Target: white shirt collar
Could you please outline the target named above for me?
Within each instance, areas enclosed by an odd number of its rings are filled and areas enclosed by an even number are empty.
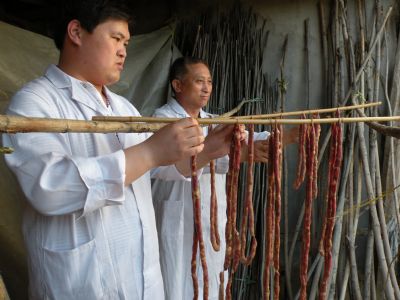
[[[168,101],[168,103],[170,106],[173,111],[174,109],[174,112],[182,117],[191,117],[179,103],[176,99],[172,98],[171,97]],[[210,118],[213,116],[202,109],[200,109],[200,118]]]
[[[89,82],[80,80],[74,77],[69,75],[63,71],[56,65],[53,64],[48,67],[46,71],[45,76],[49,81],[53,83],[55,87],[60,89],[67,88],[71,89],[71,98],[99,112],[104,113],[108,111],[100,94],[97,90],[94,85]],[[93,96],[89,97],[82,96],[82,88],[88,92]],[[111,98],[109,91],[104,85],[104,90],[107,97]]]

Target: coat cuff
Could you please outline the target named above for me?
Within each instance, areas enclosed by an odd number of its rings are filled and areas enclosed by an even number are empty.
[[[98,157],[78,159],[74,159],[82,179],[88,189],[83,210],[81,217],[102,207],[109,205],[122,204],[124,200],[125,158],[124,152],[121,150],[108,155]]]

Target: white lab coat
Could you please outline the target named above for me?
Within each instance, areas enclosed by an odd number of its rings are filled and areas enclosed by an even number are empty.
[[[6,156],[6,162],[16,175],[28,201],[23,218],[23,231],[28,257],[31,299],[164,299],[164,294],[159,259],[159,251],[151,192],[149,172],[142,176],[128,187],[124,187],[125,171],[125,158],[123,149],[141,142],[147,138],[147,134],[130,134],[46,133],[21,133],[12,135],[3,135],[3,145],[15,147],[15,153]],[[99,94],[91,84],[82,82],[68,76],[53,65],[48,68],[46,75],[28,84],[14,96],[8,110],[9,114],[25,116],[90,120],[95,115],[139,115],[138,111],[125,99],[107,90],[112,110],[105,106]],[[170,172],[173,178],[180,178],[175,168],[164,169],[163,176]]]
[[[183,180],[168,181],[163,179],[152,179],[152,192],[159,240],[161,268],[163,276],[166,299],[170,300],[193,299],[193,287],[191,273],[191,261],[193,238],[193,211],[191,189],[191,183]],[[223,269],[226,245],[225,240],[226,210],[226,194],[225,190],[226,176],[229,166],[229,158],[226,156],[216,160],[216,170],[215,183],[218,205],[218,229],[221,240],[221,246],[218,252],[213,250],[210,239],[210,198],[211,194],[209,166],[205,167],[199,179],[199,184],[201,196],[201,210],[203,235],[209,278],[209,299],[218,299],[219,281],[219,274]],[[154,116],[161,117],[189,117],[182,106],[174,99],[169,99],[168,103],[155,111]],[[203,285],[202,269],[198,256],[197,263],[197,271],[199,283],[199,298],[202,299]],[[256,139],[267,139],[268,132],[258,133]],[[212,116],[201,109],[200,118],[208,118]],[[204,135],[208,134],[208,128],[203,127]],[[225,286],[228,279],[228,273],[225,271]]]

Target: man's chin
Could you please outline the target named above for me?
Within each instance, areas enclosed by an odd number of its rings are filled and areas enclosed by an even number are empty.
[[[108,78],[108,83],[105,85],[111,85],[117,83],[120,79],[120,75],[118,74],[119,75],[111,76]]]

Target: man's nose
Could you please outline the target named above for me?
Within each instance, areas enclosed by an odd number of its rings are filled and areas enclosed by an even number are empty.
[[[122,47],[118,50],[117,55],[120,57],[125,58],[127,56],[127,52],[125,47]]]
[[[211,84],[206,82],[206,83],[203,84],[203,91],[210,92],[212,87],[212,85]]]

